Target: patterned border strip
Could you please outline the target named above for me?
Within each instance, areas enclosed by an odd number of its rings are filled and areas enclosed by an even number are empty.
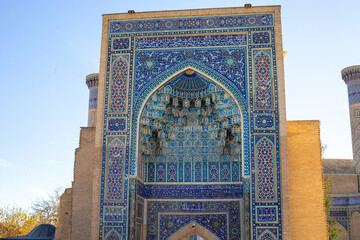
[[[145,37],[137,38],[135,45],[136,49],[166,48],[180,48],[199,47],[224,46],[224,42],[226,42],[227,46],[242,45],[247,45],[247,37],[245,33],[240,33],[238,34],[228,34],[206,35],[185,35],[175,36],[153,37]]]
[[[243,188],[242,184],[221,184],[207,185],[182,185],[178,184],[170,185],[144,185],[144,194],[145,198],[162,199],[188,199],[201,198],[220,199],[239,198],[243,198]]]
[[[112,34],[123,32],[155,31],[182,30],[207,29],[222,28],[249,27],[274,26],[273,14],[250,14],[248,15],[240,15],[204,17],[180,18],[156,19],[151,19],[116,21],[110,21],[109,26],[109,33]]]

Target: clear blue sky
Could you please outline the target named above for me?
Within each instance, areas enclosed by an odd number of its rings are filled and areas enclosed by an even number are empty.
[[[69,187],[73,178],[74,150],[78,147],[80,127],[87,125],[88,90],[85,84],[85,75],[99,71],[99,63],[102,15],[106,13],[123,13],[130,9],[137,11],[146,11],[230,7],[237,7],[249,2],[254,6],[273,5],[282,5],[283,48],[289,52],[285,60],[285,71],[287,116],[288,120],[311,120],[316,119],[321,121],[321,141],[328,146],[324,157],[331,158],[352,158],[351,140],[346,86],[339,75],[342,68],[352,65],[360,64],[360,51],[359,47],[360,29],[359,13],[360,1],[356,0],[350,1],[327,0],[319,1],[304,0],[300,1],[232,1],[197,0],[167,1],[154,0],[148,1],[72,1],[0,0],[0,7],[0,83],[0,207],[15,204],[19,206],[28,206],[37,198],[52,192],[57,187]]]

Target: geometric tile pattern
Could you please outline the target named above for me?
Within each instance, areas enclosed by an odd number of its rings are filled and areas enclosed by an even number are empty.
[[[114,138],[108,145],[108,171],[107,190],[108,188],[107,197],[108,200],[122,200],[123,189],[122,187],[123,181],[124,147],[125,146],[124,142],[117,138]]]
[[[165,201],[149,201],[147,211],[147,223],[148,221],[147,239],[166,239],[184,226],[192,222],[199,224],[206,228],[216,235],[220,239],[240,239],[241,234],[240,231],[240,222],[237,220],[240,213],[240,206],[239,201],[195,201],[189,202],[175,201],[171,202]],[[159,220],[160,224],[156,225]],[[229,227],[229,233],[227,230]]]
[[[88,127],[95,127],[96,123],[96,113],[97,105],[98,89],[97,84],[95,87],[90,81],[89,83],[89,99],[88,118]]]
[[[272,108],[272,92],[271,63],[270,50],[262,50],[260,51],[254,51],[255,61],[254,60],[255,74],[255,108],[260,109],[268,109]]]
[[[127,49],[129,48],[130,44],[129,45],[130,41],[129,38],[117,38],[113,39],[112,45],[112,49],[114,50],[118,50]]]
[[[270,232],[266,232],[264,233],[260,236],[259,240],[274,240],[277,238],[274,238],[273,234],[270,233]]]
[[[233,45],[246,45],[246,34],[239,34],[235,35],[223,35],[187,36],[168,37],[150,38],[139,38],[136,42],[136,49],[159,48],[175,48],[179,46],[184,47],[188,47],[207,46],[205,47],[214,46],[222,46],[224,42],[228,42],[228,45],[232,46]]]
[[[122,238],[122,232],[120,228],[105,228],[104,230],[105,240],[121,240]]]
[[[124,131],[126,127],[126,119],[124,118],[112,118],[108,120],[108,130],[111,131]]]
[[[273,14],[250,14],[248,15],[218,16],[204,17],[178,18],[167,19],[145,20],[119,21],[114,21],[110,22],[110,33],[112,33],[144,31],[179,30],[185,29],[187,30],[192,29],[213,28],[240,27],[268,26],[273,25]]]
[[[268,137],[263,137],[256,142],[257,169],[257,198],[260,200],[275,200],[274,181],[273,161],[274,155],[274,149],[273,144]],[[261,138],[258,135],[257,138]]]
[[[220,184],[212,185],[208,184],[204,185],[181,185],[177,184],[175,185],[171,185],[145,184],[143,191],[143,195],[145,198],[158,199],[202,199],[206,198],[211,199],[230,199],[237,198],[235,199],[243,198],[243,189],[241,184]]]
[[[145,50],[137,51],[136,55],[134,100],[137,101],[139,95],[141,95],[145,88],[150,86],[148,85],[152,83],[149,79],[153,79],[161,73],[169,68],[174,67],[179,63],[189,60],[195,61],[200,63],[204,66],[215,70],[215,71],[229,79],[232,79],[233,84],[237,87],[243,96],[245,96],[246,62],[246,51],[245,47],[241,46],[240,47],[234,48],[228,47],[226,50],[217,48],[172,49],[160,50]],[[150,59],[152,63],[150,70],[148,66]]]
[[[110,112],[124,112],[126,107],[126,90],[128,67],[127,61],[123,58],[119,58],[114,64],[113,62],[112,75],[111,97],[110,108]]]
[[[270,43],[270,33],[268,32],[254,32],[252,36],[253,38],[252,37],[253,44],[266,44]]]
[[[251,222],[250,218],[251,214],[252,211],[250,210],[251,206],[250,197],[250,179],[246,178],[244,178],[244,199],[243,197],[244,203],[244,219],[243,217],[244,225],[244,236],[246,240],[249,240],[251,237]]]
[[[257,221],[260,222],[273,222],[277,220],[277,208],[275,207],[266,207],[262,206],[261,208],[260,206],[256,208],[257,214]]]
[[[350,113],[351,125],[353,153],[355,166],[356,166],[356,171],[359,172],[360,168],[360,104],[356,104],[350,105]]]
[[[255,115],[254,119],[255,125],[255,129],[274,129],[275,125],[274,117],[273,115],[265,114],[257,114],[259,115]]]
[[[333,197],[331,203],[332,201],[332,206],[330,210],[330,216],[334,218],[336,222],[340,224],[348,231],[349,235],[351,235],[351,232],[355,230],[356,231],[351,222],[352,217],[354,213],[360,213],[360,197],[358,196],[350,196],[346,197]]]
[[[359,95],[360,91],[359,92],[360,86],[360,69],[357,67],[359,66],[352,66],[354,67],[343,69],[343,71],[341,73],[343,79],[347,85],[348,90],[349,104],[350,105],[357,104],[355,103],[360,103],[360,99]]]
[[[88,90],[90,91],[89,98],[89,110],[94,109],[98,108],[97,107],[97,101],[98,91],[98,87],[93,87]]]
[[[170,236],[176,232],[176,230],[180,229],[189,223],[192,222],[198,223],[202,226],[207,226],[208,230],[214,233],[222,239],[227,239],[227,221],[226,214],[207,214],[209,215],[201,214],[184,214],[180,215],[160,215],[160,224],[159,224],[161,231],[159,231],[160,239],[166,239]]]
[[[104,214],[105,215],[104,218],[106,221],[122,221],[123,213],[123,208],[121,207],[105,207]]]
[[[257,236],[256,239],[261,240],[274,240],[278,239],[277,236],[277,229],[275,228],[257,228],[256,235]]]

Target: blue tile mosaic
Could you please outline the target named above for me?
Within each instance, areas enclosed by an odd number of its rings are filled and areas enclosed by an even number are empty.
[[[273,115],[263,114],[259,115],[255,115],[254,120],[255,124],[255,128],[258,129],[273,129],[275,125],[274,117]]]
[[[246,34],[238,34],[234,35],[205,35],[189,36],[163,37],[141,38],[136,39],[136,49],[161,48],[169,48],[190,47],[201,47],[218,46],[222,46],[225,44],[229,46],[238,45],[246,45],[247,41]]]
[[[270,33],[268,32],[254,32],[252,37],[253,44],[266,44],[270,43],[271,38],[270,37]]]
[[[206,228],[216,235],[220,239],[232,239],[230,240],[240,239],[241,234],[240,227],[240,223],[237,219],[240,213],[240,208],[239,201],[213,201],[199,202],[195,201],[189,202],[173,201],[175,202],[161,201],[148,202],[147,215],[148,228],[146,235],[148,239],[166,239],[186,225],[192,222],[199,224]],[[156,222],[160,222],[159,226]],[[227,230],[228,227],[230,231]]]
[[[241,154],[242,141],[241,136],[241,120],[240,111],[233,100],[221,87],[210,82],[191,71],[190,75],[184,73],[155,92],[145,106],[141,117],[139,155],[140,161],[145,163],[145,180],[153,182],[155,173],[157,182],[176,182],[180,181],[191,182],[204,182],[208,180],[212,182],[228,182],[240,180]]]
[[[262,200],[275,200],[274,173],[274,147],[272,141],[267,137],[263,137],[257,141],[256,144],[257,169],[257,199]],[[259,138],[261,136],[256,136]]]
[[[274,240],[278,239],[277,234],[277,229],[275,228],[270,228],[258,227],[256,231],[256,239],[263,240]]]
[[[272,84],[271,61],[271,55],[270,50],[257,50],[253,53],[255,57],[254,61],[255,71],[254,78],[255,76],[255,109],[270,109],[273,107],[272,94],[273,96],[272,89]]]
[[[243,198],[243,189],[241,184],[218,184],[214,185],[210,184],[202,185],[178,185],[180,184],[172,185],[166,185],[146,184],[144,187],[144,198],[155,199],[207,199],[222,199]]]
[[[114,38],[112,44],[112,48],[113,50],[128,49],[130,45],[130,41],[129,38]]]
[[[126,127],[126,119],[124,118],[111,118],[110,120],[109,118],[108,125],[108,130],[111,131],[124,131]]]
[[[112,82],[111,91],[110,112],[124,112],[126,109],[125,100],[126,102],[126,93],[128,73],[128,62],[123,58],[118,58],[114,64],[113,62],[112,75]]]
[[[164,31],[173,30],[206,29],[218,28],[241,27],[248,27],[269,26],[273,25],[273,14],[258,14],[254,15],[250,14],[248,15],[217,16],[207,17],[179,18],[139,20],[119,21],[111,21],[109,33],[112,34],[119,33],[145,31]]]
[[[256,207],[256,211],[257,221],[260,222],[273,222],[277,221],[277,208],[275,207],[263,207],[258,206],[260,207]]]
[[[259,239],[282,239],[279,143],[277,81],[273,14],[251,14],[249,15],[212,16],[159,19],[147,19],[110,22],[105,90],[103,156],[100,208],[100,235],[104,239],[137,239],[141,231],[145,231],[148,239],[166,239],[182,227],[192,222],[202,225],[222,239],[250,239],[252,235]],[[177,82],[177,76],[189,70],[194,71],[198,77],[196,81],[185,80]],[[147,212],[144,216],[147,226],[143,227],[137,216],[143,216],[142,198],[148,199]],[[217,120],[210,110],[215,101],[221,122]],[[212,91],[218,88],[231,97],[227,100]],[[176,106],[172,106],[172,114],[165,112],[170,102],[170,95]],[[134,184],[135,175],[146,182]],[[239,199],[243,199],[244,211],[240,212]],[[240,230],[240,222],[244,222],[244,234]],[[149,144],[148,150],[142,149],[141,144]],[[267,210],[259,208],[259,204],[266,204]],[[189,114],[192,107],[195,111],[193,117]],[[240,139],[238,148],[233,139]],[[115,209],[123,209],[123,216],[119,213]],[[236,122],[237,116],[242,120]],[[235,201],[224,201],[231,198]]]

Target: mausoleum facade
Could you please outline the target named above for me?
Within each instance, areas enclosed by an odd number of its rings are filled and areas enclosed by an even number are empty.
[[[56,239],[184,239],[194,235],[209,239],[290,239],[291,231],[299,231],[297,220],[302,213],[294,213],[290,219],[291,196],[296,196],[296,188],[291,188],[288,170],[289,159],[285,105],[282,38],[279,6],[267,7],[212,9],[114,14],[104,15],[100,67],[100,73],[89,75],[86,80],[90,90],[89,126],[81,130],[80,145],[76,152],[73,188],[64,193],[64,201],[72,203],[62,205],[63,222],[59,223]],[[323,195],[313,196],[305,189],[305,196],[320,208],[303,207],[307,215],[318,214],[319,223],[312,226],[310,232],[321,239],[326,235],[325,213],[323,207]],[[320,145],[315,144],[302,153],[305,163],[309,159],[306,151],[312,152],[316,171],[321,172]],[[315,143],[319,142],[318,123],[310,124]],[[322,190],[322,179],[313,187]],[[294,139],[293,149],[299,143]],[[304,179],[303,185],[312,183]],[[72,216],[66,219],[66,212]]]

